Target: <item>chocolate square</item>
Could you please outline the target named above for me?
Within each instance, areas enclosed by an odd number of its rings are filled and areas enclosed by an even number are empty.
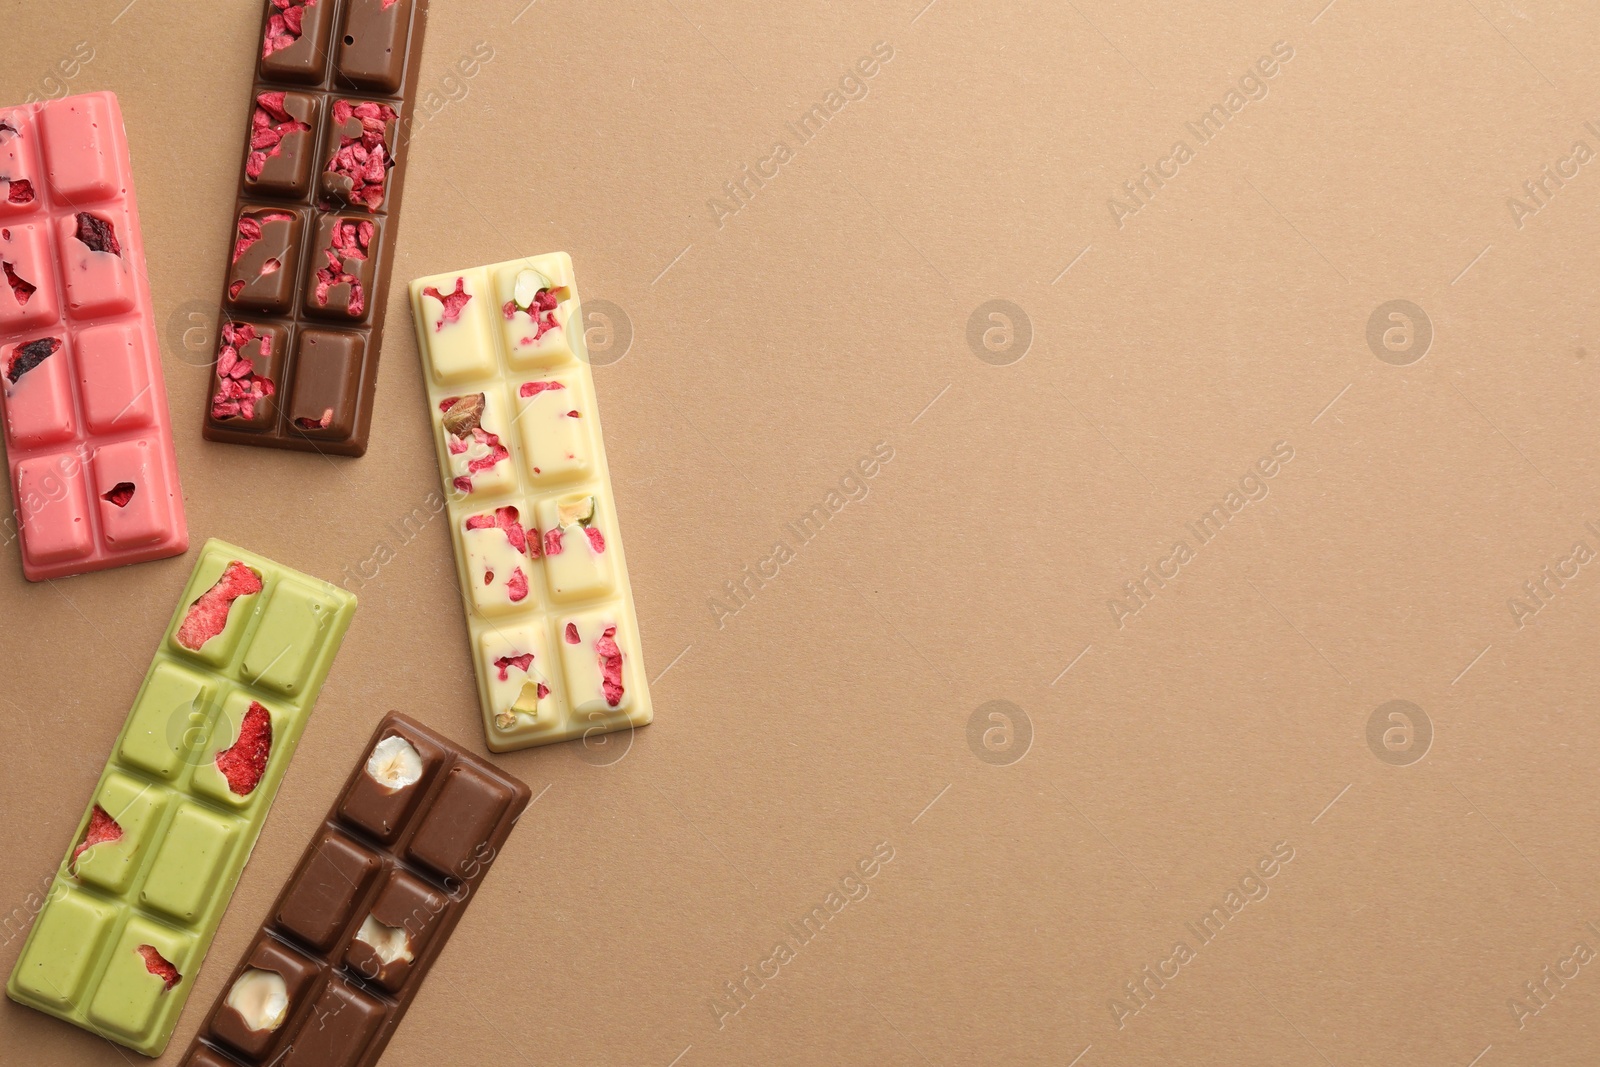
[[[400,145],[398,113],[391,102],[333,97],[329,106],[328,122],[318,166],[318,202],[326,208],[379,212],[386,209],[389,198],[389,186]],[[352,176],[353,172],[362,174],[359,183]]]
[[[345,440],[353,432],[360,390],[365,341],[362,335],[354,332],[309,328],[300,330],[293,372],[293,385],[287,414],[293,430],[314,440]]]
[[[368,833],[381,842],[391,844],[398,838],[416,804],[427,792],[444,755],[437,745],[402,722],[397,722],[368,749],[368,757],[379,742],[390,736],[402,736],[417,752],[423,763],[421,779],[410,786],[397,790],[384,787],[365,772],[365,759],[336,808],[340,819]]]
[[[340,33],[335,45],[335,83],[382,94],[395,94],[402,84],[411,11],[409,5],[381,0],[348,0]]]
[[[329,830],[308,854],[281,899],[274,922],[279,929],[319,952],[326,952],[334,946],[349,920],[351,911],[364,897],[366,887],[380,866],[379,858],[342,835]]]
[[[255,399],[249,416],[241,409],[237,414],[217,415],[219,404],[228,402],[221,373],[221,362],[215,365],[208,410],[207,425],[234,431],[261,432],[275,429],[283,385],[283,370],[290,341],[290,331],[284,326],[258,323],[224,317],[222,326],[247,327],[256,335],[251,341],[235,347],[239,357],[250,361],[251,367],[246,377],[239,379],[249,387],[253,379],[262,379],[261,396]],[[227,346],[225,329],[219,328],[219,353]]]
[[[274,973],[283,979],[288,997],[288,1005],[283,1021],[274,1029],[254,1030],[240,1013],[227,1003],[233,984],[223,991],[209,1026],[212,1035],[253,1062],[260,1063],[269,1061],[281,1046],[294,1018],[318,975],[319,968],[316,963],[289,950],[264,934],[247,957],[244,971],[235,976],[234,985],[253,969]]]
[[[358,1063],[387,1015],[386,1005],[336,973],[330,979],[295,1035],[291,1049],[281,1062],[284,1067],[322,1067]]]
[[[278,208],[251,207],[241,213],[235,227],[235,248],[225,303],[230,309],[269,314],[283,314],[290,311],[301,254],[303,222],[301,213]]]
[[[452,768],[409,843],[407,856],[444,876],[448,887],[475,880],[495,855],[490,843],[501,813],[510,801],[510,794],[504,785],[466,764],[458,764]]]
[[[372,287],[383,237],[384,219],[352,214],[331,214],[319,218],[308,265],[301,283],[303,313],[310,316],[346,324],[363,323],[372,313]]]
[[[264,80],[313,85],[324,80],[328,62],[328,40],[335,4],[332,0],[289,0],[284,4],[268,0],[260,49],[259,76]]]
[[[258,93],[252,104],[252,118],[243,181],[246,195],[267,195],[300,201],[308,198],[320,108],[319,97],[288,91]]]
[[[365,980],[376,984],[388,992],[395,993],[401,989],[411,972],[411,963],[403,955],[385,962],[373,946],[360,939],[359,932],[367,917],[384,927],[404,931],[406,947],[413,959],[422,954],[429,939],[447,910],[455,905],[448,896],[403,870],[393,870],[348,945],[344,959],[345,966]]]

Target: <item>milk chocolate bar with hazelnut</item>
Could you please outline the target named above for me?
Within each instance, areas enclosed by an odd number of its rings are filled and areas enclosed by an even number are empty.
[[[356,608],[354,596],[342,590],[220,541],[207,542],[49,891],[6,987],[11,998],[152,1057],[164,1050]]]
[[[529,787],[406,716],[391,713],[379,724],[336,801],[198,1033],[183,1063],[191,1067],[260,1067],[371,1067],[378,1059],[529,800]]]
[[[364,454],[370,430],[374,393],[428,0],[264,0],[263,27],[249,105],[241,180],[229,238],[217,351],[203,428],[207,440],[352,456]]]

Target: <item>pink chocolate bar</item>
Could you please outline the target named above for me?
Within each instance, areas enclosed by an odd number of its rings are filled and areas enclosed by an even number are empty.
[[[23,575],[38,581],[182,554],[188,540],[124,126],[115,94],[101,92],[0,111],[0,398],[12,490],[13,514],[3,522],[5,543],[20,535]]]

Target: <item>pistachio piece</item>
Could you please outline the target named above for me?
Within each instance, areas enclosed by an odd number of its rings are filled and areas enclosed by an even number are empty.
[[[482,415],[485,409],[486,403],[484,394],[479,393],[458,398],[452,406],[444,412],[442,419],[443,425],[452,436],[465,437],[473,430],[480,428]]]
[[[523,684],[516,700],[509,710],[536,717],[539,694],[539,683],[531,679]]]
[[[533,307],[536,298],[540,291],[554,287],[552,280],[538,270],[526,269],[517,274],[514,286],[513,301],[519,310],[526,311]]]
[[[564,528],[576,524],[587,528],[595,519],[596,501],[592,495],[561,502],[558,506],[558,518],[560,526]]]

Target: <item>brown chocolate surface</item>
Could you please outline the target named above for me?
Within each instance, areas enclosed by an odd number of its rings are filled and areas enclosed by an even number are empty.
[[[527,786],[403,715],[391,714],[382,721],[244,959],[236,967],[182,1062],[190,1067],[252,1067],[273,1062],[311,1067],[369,1067],[376,1062],[530,797]],[[289,1002],[277,1026],[247,1018],[227,1002],[237,982],[253,970],[281,976]],[[417,781],[397,787],[381,784],[369,772],[368,759],[381,741],[403,737],[421,759]],[[368,920],[379,928],[371,944],[361,936]]]
[[[234,350],[251,362],[250,373],[264,380],[253,404],[241,407],[238,388],[215,376],[202,431],[207,440],[346,455],[363,455],[367,444],[393,251],[393,229],[403,187],[405,149],[429,0],[265,0],[255,82],[247,111],[245,157],[233,222],[221,322],[279,331],[265,359]],[[219,341],[219,357],[230,345],[225,334]]]

